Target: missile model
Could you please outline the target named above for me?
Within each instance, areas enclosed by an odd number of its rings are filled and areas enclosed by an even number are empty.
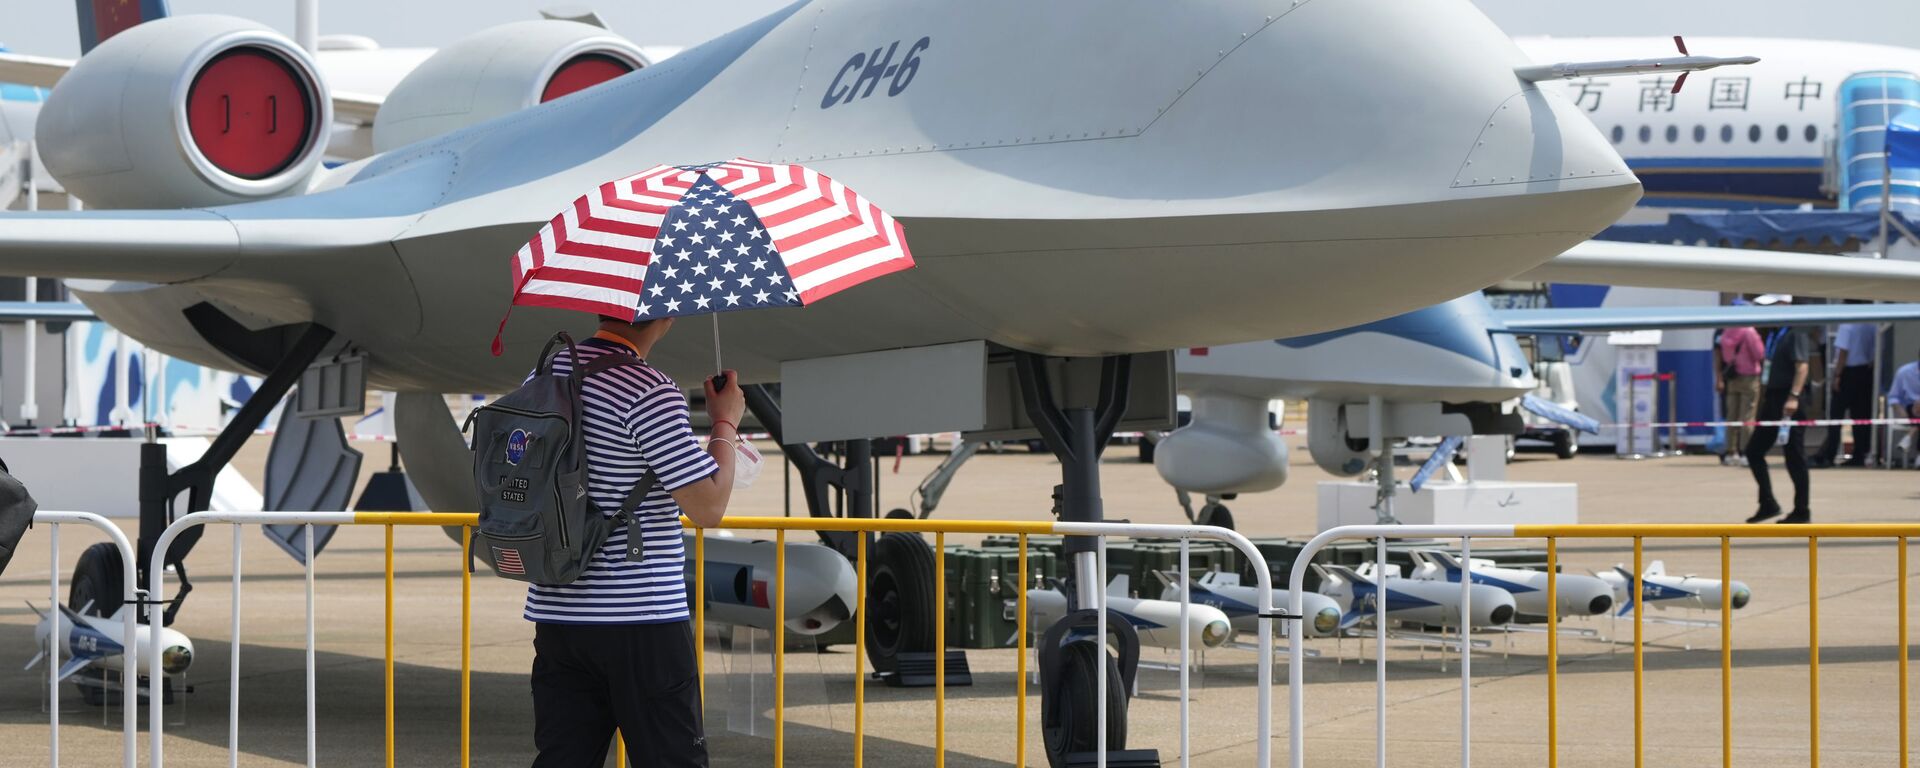
[[[1108,609],[1125,617],[1135,630],[1141,645],[1166,649],[1179,649],[1180,603],[1173,601],[1129,597],[1129,580],[1126,575],[1113,577],[1109,586]],[[1226,644],[1233,636],[1234,630],[1227,614],[1220,609],[1200,602],[1197,595],[1189,608],[1186,630],[1190,649],[1214,648]],[[1029,627],[1047,627],[1064,617],[1069,610],[1066,594],[1056,589],[1042,588],[1028,590]]]
[[[1642,576],[1642,598],[1651,607],[1665,608],[1670,606],[1701,610],[1718,611],[1721,605],[1723,581],[1693,576],[1672,576],[1665,574],[1664,561],[1656,560],[1648,565]],[[1612,571],[1596,575],[1609,584],[1620,607],[1616,615],[1626,615],[1632,611],[1635,602],[1631,596],[1633,574],[1617,564]],[[1735,580],[1730,583],[1731,593],[1729,602],[1733,609],[1743,608],[1751,601],[1751,591],[1745,583]]]
[[[1384,570],[1370,562],[1357,570],[1346,566],[1314,564],[1322,573],[1321,593],[1342,605],[1345,615],[1341,624],[1343,628],[1355,625],[1374,616],[1381,585],[1384,584],[1388,618],[1400,621],[1455,628],[1459,623],[1461,589],[1454,583],[1403,578],[1397,565],[1388,565]],[[1505,625],[1513,620],[1516,612],[1514,595],[1501,588],[1474,583],[1470,588],[1471,610],[1470,623],[1473,628]]]
[[[1213,571],[1190,583],[1190,597],[1193,602],[1219,609],[1227,615],[1235,631],[1256,632],[1258,625],[1258,586],[1241,586],[1239,574]],[[1308,637],[1330,636],[1338,631],[1342,614],[1340,607],[1334,600],[1318,593],[1304,592],[1303,597],[1303,626]],[[1177,602],[1180,594],[1179,583],[1163,574],[1155,574],[1160,576],[1164,584],[1160,600]],[[1283,612],[1289,604],[1290,591],[1282,589],[1271,590],[1272,605]],[[1281,632],[1284,622],[1274,622],[1275,633]]]
[[[57,643],[62,650],[62,665],[57,674],[62,681],[91,665],[118,669],[123,655],[130,644],[141,659],[147,658],[154,643],[160,643],[162,672],[171,677],[181,676],[192,666],[194,650],[191,640],[178,631],[166,627],[155,628],[146,624],[135,624],[133,643],[126,642],[123,612],[132,608],[124,605],[110,617],[85,616],[65,606],[56,606],[56,612],[49,615],[34,609],[42,618],[35,631],[35,638],[40,650],[25,666],[30,669],[46,658],[50,643]]]
[[[775,568],[775,542],[708,535],[705,541],[705,619],[708,623],[742,625],[767,630],[772,628]],[[839,553],[823,545],[808,543],[786,543],[784,618],[787,630],[804,635],[821,635],[853,616],[858,593],[857,576],[851,563]],[[689,533],[682,538],[687,556],[686,577],[690,599],[693,592],[693,536]]]
[[[1557,614],[1562,617],[1600,615],[1606,613],[1615,603],[1614,589],[1607,582],[1592,576],[1564,573],[1553,575],[1543,571],[1500,567],[1490,560],[1476,558],[1471,561],[1471,577],[1474,584],[1496,587],[1511,593],[1517,614],[1534,617],[1548,616],[1546,597],[1548,581],[1556,581]],[[1411,579],[1458,583],[1461,572],[1459,557],[1441,550],[1415,550],[1411,554],[1417,564]]]

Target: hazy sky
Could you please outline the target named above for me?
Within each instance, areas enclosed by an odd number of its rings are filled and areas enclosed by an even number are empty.
[[[1488,15],[1513,35],[1721,35],[1788,36],[1861,41],[1920,47],[1920,0],[1827,0],[1812,4],[1796,0],[1475,0]],[[434,46],[492,25],[537,16],[538,8],[565,5],[594,7],[614,29],[641,44],[689,44],[705,40],[785,4],[785,0],[709,0],[705,2],[667,2],[660,0],[420,0],[322,0],[321,32],[367,34],[389,46]],[[17,51],[58,56],[76,55],[74,4],[68,0],[0,0],[0,42]],[[251,17],[291,34],[293,0],[171,0],[173,13],[223,13]]]

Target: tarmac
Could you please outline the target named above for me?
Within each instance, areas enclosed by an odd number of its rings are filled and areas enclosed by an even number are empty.
[[[1828,542],[1819,547],[1820,761],[1827,766],[1898,765],[1899,710],[1896,552],[1892,542]],[[1809,764],[1808,550],[1804,540],[1736,542],[1732,570],[1754,593],[1734,622],[1733,763],[1739,765]],[[357,526],[341,530],[318,561],[318,757],[323,765],[378,765],[383,762],[382,529]],[[395,743],[399,766],[456,766],[459,752],[459,552],[438,529],[401,529],[396,538]],[[239,765],[298,765],[304,762],[303,571],[254,529],[240,531],[244,568]],[[1565,461],[1523,452],[1510,469],[1510,479],[1579,482],[1582,522],[1738,522],[1754,508],[1750,476],[1703,455],[1628,462],[1597,454]],[[1718,765],[1721,753],[1719,628],[1647,623],[1643,744],[1648,765]],[[482,571],[473,581],[472,765],[528,765],[533,757],[528,672],[533,627],[519,618],[523,588]],[[196,587],[175,625],[197,643],[190,695],[168,708],[167,765],[227,765],[231,532],[215,527],[187,561]],[[1568,621],[1600,637],[1562,637],[1558,708],[1560,766],[1631,765],[1636,742],[1630,619]],[[1480,765],[1547,764],[1545,638],[1538,633],[1481,632],[1473,661],[1472,758]],[[35,529],[0,583],[0,662],[0,714],[0,766],[48,763],[45,668],[19,669],[33,653],[34,615],[23,602],[47,603],[48,546],[45,528]],[[1409,642],[1389,643],[1389,764],[1414,766],[1461,764],[1459,658]],[[1310,640],[1319,656],[1306,661],[1306,752],[1309,766],[1374,765],[1373,640]],[[851,765],[855,658],[850,646],[788,654],[785,765]],[[706,654],[707,724],[714,766],[772,766],[769,696],[766,655],[724,648],[715,637]],[[947,690],[945,747],[950,766],[1008,765],[1016,755],[1015,651],[970,650],[974,685]],[[1254,757],[1255,652],[1224,649],[1206,652],[1194,681],[1191,740],[1194,766],[1250,765]],[[1037,519],[1046,516],[1059,467],[1049,456],[1015,452],[980,455],[961,472],[936,518]],[[878,767],[935,764],[934,692],[866,685],[864,764]],[[1825,522],[1905,522],[1914,520],[1920,473],[1835,468],[1813,473],[1815,516]],[[1311,535],[1318,471],[1298,445],[1287,487],[1231,503],[1240,530],[1252,536]],[[1114,446],[1103,469],[1107,515],[1139,522],[1182,522],[1172,491],[1128,447]],[[1132,705],[1128,745],[1158,749],[1163,762],[1178,764],[1177,675],[1148,668]],[[61,758],[67,765],[114,766],[119,758],[118,713],[83,706],[70,685],[62,694]],[[1718,541],[1648,541],[1645,557],[1664,559],[1670,572],[1718,575]],[[904,506],[938,455],[884,460],[880,491],[887,507]],[[1561,561],[1574,572],[1632,561],[1628,541],[1564,541]],[[784,509],[781,477],[770,471],[734,502],[733,514],[780,515]],[[1025,764],[1045,765],[1038,685],[1027,686]],[[1275,668],[1273,753],[1283,764],[1287,751],[1285,666]],[[63,570],[99,533],[69,525],[60,534]],[[266,441],[253,441],[237,465],[257,482]],[[366,444],[368,471],[384,464],[385,446]],[[1714,618],[1684,611],[1648,611],[1656,618]],[[1142,661],[1165,663],[1173,655],[1147,648]]]

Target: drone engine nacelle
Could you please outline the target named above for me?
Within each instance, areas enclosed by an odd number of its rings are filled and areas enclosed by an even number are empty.
[[[194,15],[161,19],[133,27],[97,46],[60,79],[40,111],[36,132],[44,165],[68,190],[95,208],[178,208],[228,204],[302,192],[322,160],[332,111],[327,88],[311,57],[285,37],[256,22],[228,16]]]
[[[1328,473],[1344,477],[1356,476],[1364,472],[1371,458],[1366,440],[1349,438],[1342,402],[1315,399],[1308,402],[1308,449],[1315,464]]]
[[[373,126],[373,149],[383,152],[546,102],[642,68],[650,63],[635,44],[598,26],[562,20],[527,20],[493,27],[440,49],[397,84],[378,109]]]
[[[1193,421],[1161,438],[1154,448],[1154,465],[1164,481],[1181,490],[1209,494],[1250,493],[1272,490],[1285,483],[1288,471],[1288,451],[1283,440],[1268,425],[1267,400],[1212,392],[1191,395]]]

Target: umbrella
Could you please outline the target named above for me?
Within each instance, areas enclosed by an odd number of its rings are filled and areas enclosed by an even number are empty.
[[[724,163],[686,166],[665,165],[602,184],[578,198],[543,227],[515,256],[513,305],[555,307],[636,321],[699,314],[716,314],[716,359],[718,355],[717,312],[807,305],[853,285],[914,266],[901,225],[880,208],[828,176],[800,165],[763,163],[737,157]],[[492,343],[495,356],[502,352],[498,333]]]

